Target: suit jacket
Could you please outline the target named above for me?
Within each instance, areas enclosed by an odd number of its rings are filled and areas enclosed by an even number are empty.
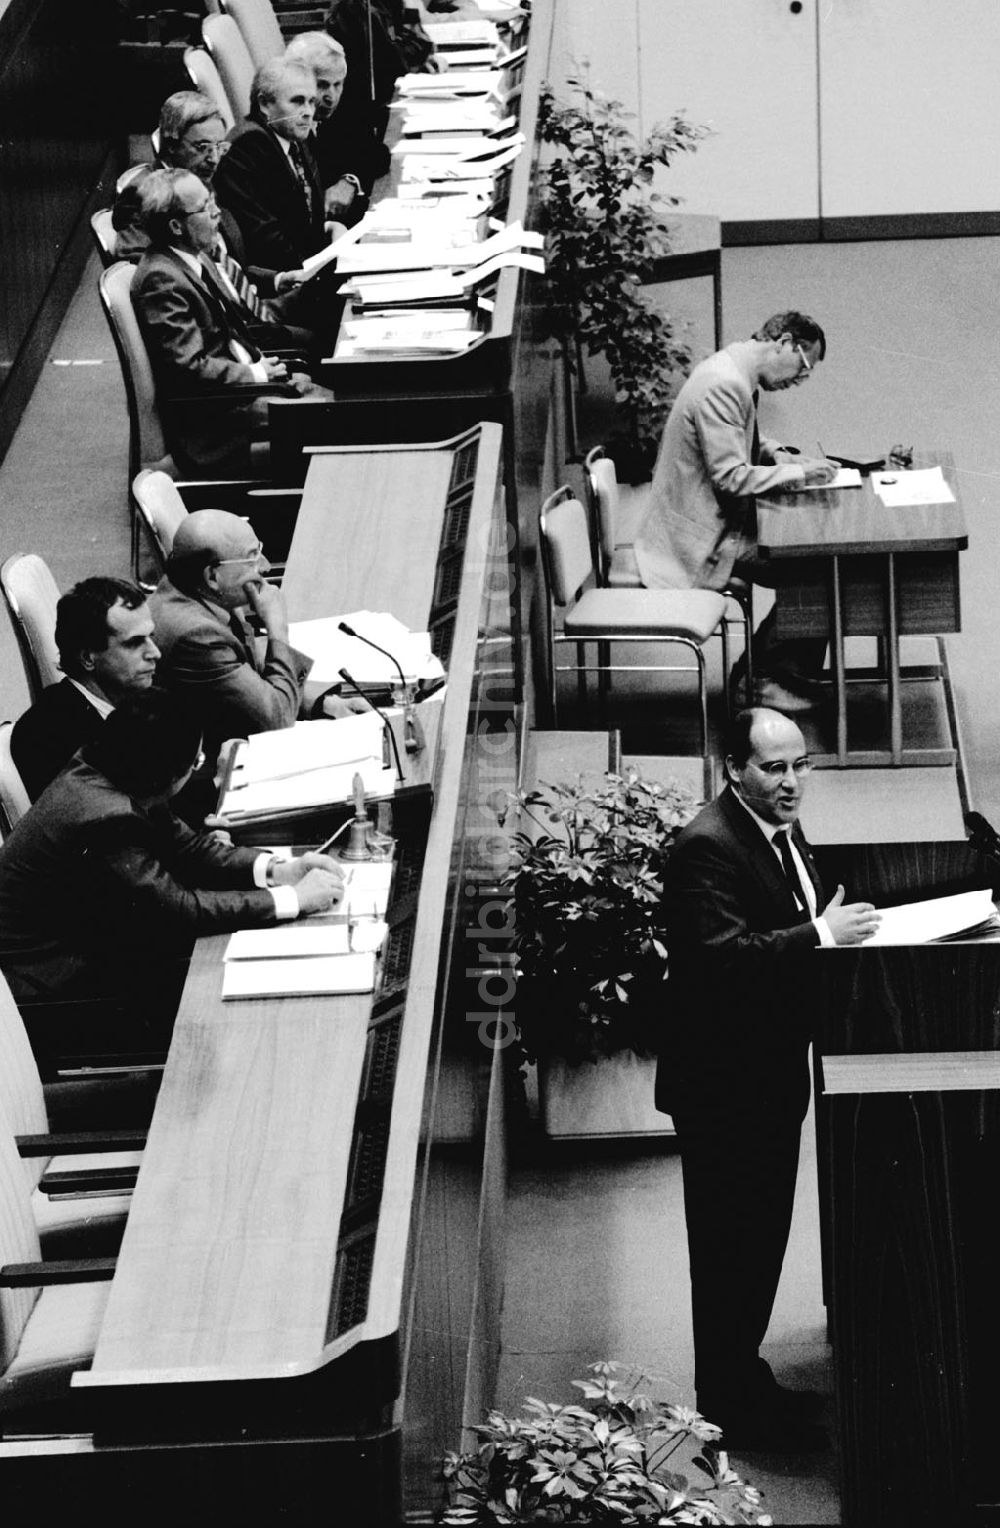
[[[149,238],[140,224],[141,202],[141,184],[130,181],[116,193],[112,208],[112,223],[116,233],[115,258],[136,261],[150,248]],[[261,296],[266,298],[274,294],[276,271],[267,268],[248,266],[243,238],[236,220],[226,208],[219,206],[219,230],[227,251],[242,268]],[[151,168],[171,168],[157,159]]]
[[[215,174],[214,190],[219,203],[229,209],[240,226],[248,262],[279,271],[298,269],[306,257],[319,251],[329,242],[324,227],[323,186],[311,145],[301,145],[305,170],[313,189],[312,210],[307,205],[298,177],[277,135],[259,121],[249,116],[231,137],[231,147]]]
[[[11,734],[11,754],[29,797],[33,803],[45,788],[66,765],[78,749],[97,738],[103,725],[103,717],[68,677],[46,688],[38,699],[16,722]]]
[[[232,470],[238,472],[248,469],[250,437],[255,426],[254,399],[260,396],[260,387],[249,365],[235,359],[230,344],[234,339],[244,346],[254,362],[262,355],[243,320],[243,312],[205,277],[196,276],[174,250],[149,250],[139,259],[130,294],[150,357],[165,436],[181,470],[194,474]]]
[[[759,465],[754,447],[756,408],[745,356],[748,342],[739,342],[711,356],[695,367],[679,392],[667,419],[652,482],[649,507],[634,548],[643,584],[653,588],[725,588],[736,560],[754,550],[753,496],[781,487],[802,487],[803,469],[794,465]],[[776,444],[762,441],[765,454]]]
[[[156,978],[151,967],[188,952],[195,936],[247,926],[264,926],[275,922],[273,897],[252,885],[255,850],[228,847],[183,825],[167,807],[144,809],[93,767],[84,749],[43,793],[0,848],[0,961],[17,998],[111,996],[130,989],[123,973],[140,970],[147,988]]]
[[[802,1118],[810,1090],[806,1054],[821,994],[819,936],[812,920],[799,909],[777,856],[758,826],[728,787],[680,833],[665,866],[664,887],[669,976],[657,1084],[657,1104],[669,1112],[695,1109],[700,1114],[764,1111]],[[814,884],[819,911],[825,904],[823,890],[804,835],[796,823],[792,836]]]
[[[222,613],[206,601],[180,592],[164,575],[149,602],[155,625],[155,640],[162,653],[157,665],[157,684],[183,694],[199,714],[203,728],[207,770],[213,770],[222,741],[292,725],[297,717],[305,681],[313,661],[285,642],[269,639],[262,662],[258,660],[252,637],[239,615],[232,626]]]

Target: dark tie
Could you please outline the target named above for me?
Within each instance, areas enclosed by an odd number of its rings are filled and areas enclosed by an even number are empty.
[[[311,219],[314,213],[313,188],[310,178],[307,172],[300,145],[296,142],[292,142],[290,146],[290,161],[300,184]]]
[[[751,449],[751,465],[759,465],[760,457],[760,442],[757,409],[759,394],[755,389],[752,396],[753,402],[753,425]]]
[[[251,632],[240,612],[233,610],[230,616],[230,627],[242,646],[247,660],[257,672],[260,668],[255,641]]]
[[[805,913],[809,913],[809,902],[797,867],[791,851],[790,830],[781,829],[775,836],[785,874],[798,906]]]
[[[220,250],[216,258],[216,264],[222,269],[234,288],[240,300],[246,307],[254,318],[263,321],[270,319],[271,315],[266,303],[261,299],[253,283],[249,280],[240,264],[229,254],[220,240]]]

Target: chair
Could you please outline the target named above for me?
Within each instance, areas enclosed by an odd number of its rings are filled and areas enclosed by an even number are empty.
[[[276,546],[287,547],[301,499],[301,491],[294,489],[277,489],[249,480],[233,480],[216,484],[178,484],[164,472],[146,469],[138,473],[132,485],[132,495],[138,518],[155,550],[159,572],[163,573],[178,526],[195,507],[225,508],[248,519],[257,531],[267,551],[271,567],[265,578],[279,584],[285,570],[283,562],[271,560],[270,553]],[[202,489],[211,491],[211,504],[199,505]],[[195,503],[189,506],[184,497],[183,489],[194,490]]]
[[[127,1213],[129,1192],[135,1181],[145,1140],[145,1130],[93,1131],[53,1134],[45,1091],[26,1031],[5,979],[0,973],[0,1132],[6,1126],[13,1132],[30,1192],[33,1216],[45,1253],[82,1237],[120,1237]],[[95,1108],[99,1107],[99,1084],[91,1086]],[[67,1196],[75,1192],[86,1198]]]
[[[237,23],[231,15],[212,15],[205,18],[202,25],[202,37],[221,78],[235,121],[239,122],[249,114],[251,87],[256,70],[254,60]]]
[[[285,41],[270,0],[224,0],[224,9],[236,22],[256,69],[271,59],[283,55],[285,48]]]
[[[548,631],[547,676],[553,723],[557,725],[557,674],[577,671],[582,701],[586,699],[586,674],[592,667],[601,675],[602,697],[611,672],[690,672],[690,665],[610,665],[608,643],[667,642],[686,646],[694,655],[699,690],[701,757],[708,758],[707,689],[703,645],[718,629],[723,640],[723,668],[728,674],[728,641],[724,617],[725,597],[715,591],[582,588],[596,575],[586,512],[567,486],[546,498],[539,515],[539,537],[545,581]],[[578,663],[557,668],[556,646],[569,642],[577,644]],[[598,662],[593,666],[585,663],[587,642],[598,644]],[[562,632],[556,632],[555,609],[563,609]]]
[[[112,212],[110,207],[93,212],[90,221],[91,229],[102,265],[106,269],[116,261],[116,253],[117,235],[112,223]]]
[[[222,116],[227,132],[235,126],[236,119],[227,94],[225,86],[214,61],[205,49],[190,47],[185,50],[183,57],[184,65],[194,88],[201,91],[209,97]]]
[[[36,700],[46,686],[62,679],[55,639],[56,608],[60,593],[48,565],[36,554],[17,553],[8,558],[0,568],[0,582],[19,648],[32,701]]]
[[[189,512],[175,481],[165,471],[142,469],[132,483],[132,493],[138,515],[155,550],[161,573],[164,569],[178,527]]]
[[[88,1430],[80,1425],[80,1400],[70,1387],[72,1373],[91,1364],[107,1301],[114,1264],[111,1259],[72,1264],[42,1263],[40,1238],[33,1216],[30,1189],[8,1125],[0,1118],[0,1435],[7,1437],[28,1433],[47,1435]]]
[[[648,506],[648,484],[629,495],[631,502],[624,508],[614,463],[599,444],[588,453],[584,462],[584,476],[592,539],[599,584],[614,588],[642,588],[633,545]],[[751,583],[734,577],[722,592],[728,600],[739,606],[739,615],[733,613],[731,605],[727,607],[726,623],[742,626],[748,694],[753,694],[752,634],[753,630],[753,591]]]
[[[0,837],[5,837],[27,811],[31,804],[21,778],[11,754],[10,741],[13,725],[9,720],[0,723]]]

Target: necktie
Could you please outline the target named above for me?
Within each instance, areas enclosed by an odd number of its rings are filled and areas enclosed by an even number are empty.
[[[314,214],[313,196],[313,187],[306,169],[300,146],[297,142],[292,142],[290,146],[290,161],[300,184],[307,206],[310,217]]]
[[[799,873],[791,852],[790,831],[782,829],[775,836],[783,867],[795,900],[803,912],[809,913],[809,902]]]
[[[755,390],[752,396],[753,400],[753,424],[751,450],[751,465],[759,464],[760,456],[760,440],[757,409],[759,393]]]
[[[255,318],[261,321],[269,320],[271,315],[267,305],[260,297],[254,285],[248,278],[240,265],[226,250],[220,240],[220,247],[215,262],[220,268],[231,283],[238,298]]]
[[[230,628],[239,641],[244,650],[247,660],[255,670],[259,672],[260,666],[255,642],[252,634],[245,620],[239,611],[232,611],[230,615]]]

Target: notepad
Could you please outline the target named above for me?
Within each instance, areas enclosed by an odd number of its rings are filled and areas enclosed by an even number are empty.
[[[875,492],[887,507],[898,507],[955,503],[955,497],[944,477],[941,466],[926,469],[872,472],[871,479]]]
[[[372,952],[323,957],[264,960],[235,960],[224,963],[222,995],[224,1000],[293,996],[361,993],[374,990],[376,957]]]
[[[223,956],[223,961],[246,960],[265,960],[337,956],[350,954],[350,930],[347,920],[336,923],[315,923],[307,919],[269,928],[240,930],[231,935]]]
[[[862,474],[855,468],[841,467],[830,482],[823,483],[811,483],[795,487],[794,492],[807,492],[815,490],[833,490],[862,488]]]

